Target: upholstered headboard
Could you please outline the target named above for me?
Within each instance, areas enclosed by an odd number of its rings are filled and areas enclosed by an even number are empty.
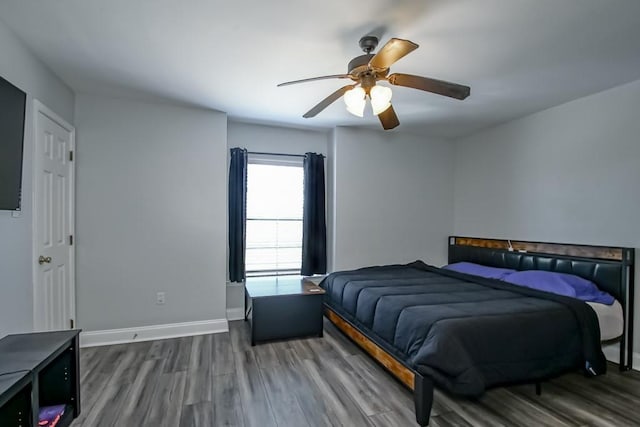
[[[611,294],[621,303],[625,316],[624,332],[621,345],[621,353],[626,346],[628,359],[621,357],[621,367],[631,368],[631,347],[633,336],[634,265],[635,253],[634,248],[594,246],[492,239],[452,236],[449,239],[448,262],[471,262],[484,265],[519,270],[542,270],[573,274],[592,281],[601,289]]]

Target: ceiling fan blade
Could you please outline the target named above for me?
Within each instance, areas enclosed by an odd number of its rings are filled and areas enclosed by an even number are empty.
[[[396,73],[388,76],[388,81],[393,85],[402,86],[421,90],[461,100],[463,100],[470,95],[470,87],[444,81],[406,74]]]
[[[335,75],[330,75],[317,77],[298,80],[281,83],[276,86],[279,87],[296,84],[319,80],[329,79],[333,79],[335,78],[339,79],[344,78],[351,78],[351,76],[347,74],[339,74]]]
[[[305,118],[309,118],[314,117],[346,93],[349,90],[355,87],[357,84],[345,86],[337,90],[333,93],[324,99],[310,110],[302,116]]]
[[[397,127],[400,123],[398,118],[392,106],[391,106],[378,115],[379,118],[382,125],[385,130],[389,130]]]
[[[408,40],[392,38],[379,50],[369,62],[369,66],[374,69],[388,69],[393,64],[400,59],[419,47],[420,46]]]

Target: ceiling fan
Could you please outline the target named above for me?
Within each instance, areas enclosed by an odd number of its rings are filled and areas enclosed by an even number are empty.
[[[360,39],[359,44],[365,54],[355,57],[348,63],[348,74],[329,75],[280,83],[278,87],[300,83],[328,79],[350,79],[356,83],[342,87],[327,97],[303,115],[304,119],[314,117],[338,99],[343,96],[349,112],[359,117],[363,117],[367,96],[370,100],[374,114],[378,116],[385,131],[399,126],[399,120],[390,102],[392,95],[391,89],[387,86],[377,85],[378,81],[385,81],[393,85],[417,89],[457,99],[463,100],[470,95],[470,87],[444,81],[413,75],[398,73],[389,74],[390,66],[420,46],[408,40],[393,38],[386,43],[376,54],[371,53],[378,46],[378,38],[374,36],[366,36]]]

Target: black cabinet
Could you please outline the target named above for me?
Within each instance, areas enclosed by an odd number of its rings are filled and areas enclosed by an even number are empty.
[[[38,425],[39,410],[42,406],[65,405],[64,414],[57,425],[61,427],[69,426],[74,418],[80,414],[79,355],[79,330],[10,335],[0,340],[0,426],[33,427]]]
[[[18,372],[20,373],[7,374],[0,376],[0,426],[13,426],[20,427],[33,425],[31,410],[31,398],[32,386],[30,374],[26,372]],[[0,375],[4,372],[0,370]]]
[[[247,278],[246,287],[247,304],[250,311],[248,319],[251,323],[251,340],[252,346],[261,341],[309,336],[323,336],[323,298],[325,291],[314,284],[299,277],[262,277],[258,278]]]

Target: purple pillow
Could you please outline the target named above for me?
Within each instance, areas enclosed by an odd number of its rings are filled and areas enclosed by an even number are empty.
[[[505,277],[504,281],[514,284],[547,292],[571,297],[585,301],[594,302],[610,305],[614,303],[614,298],[609,294],[600,290],[594,283],[588,280],[574,275],[562,273],[537,270],[530,270],[514,272]]]
[[[39,421],[38,426],[46,427],[51,426],[55,426],[58,422],[64,413],[65,409],[65,405],[57,405],[53,406],[41,407],[39,411]]]
[[[517,270],[492,267],[466,262],[457,262],[459,263],[449,264],[442,268],[466,274],[468,274],[493,279],[501,279],[513,273]]]

